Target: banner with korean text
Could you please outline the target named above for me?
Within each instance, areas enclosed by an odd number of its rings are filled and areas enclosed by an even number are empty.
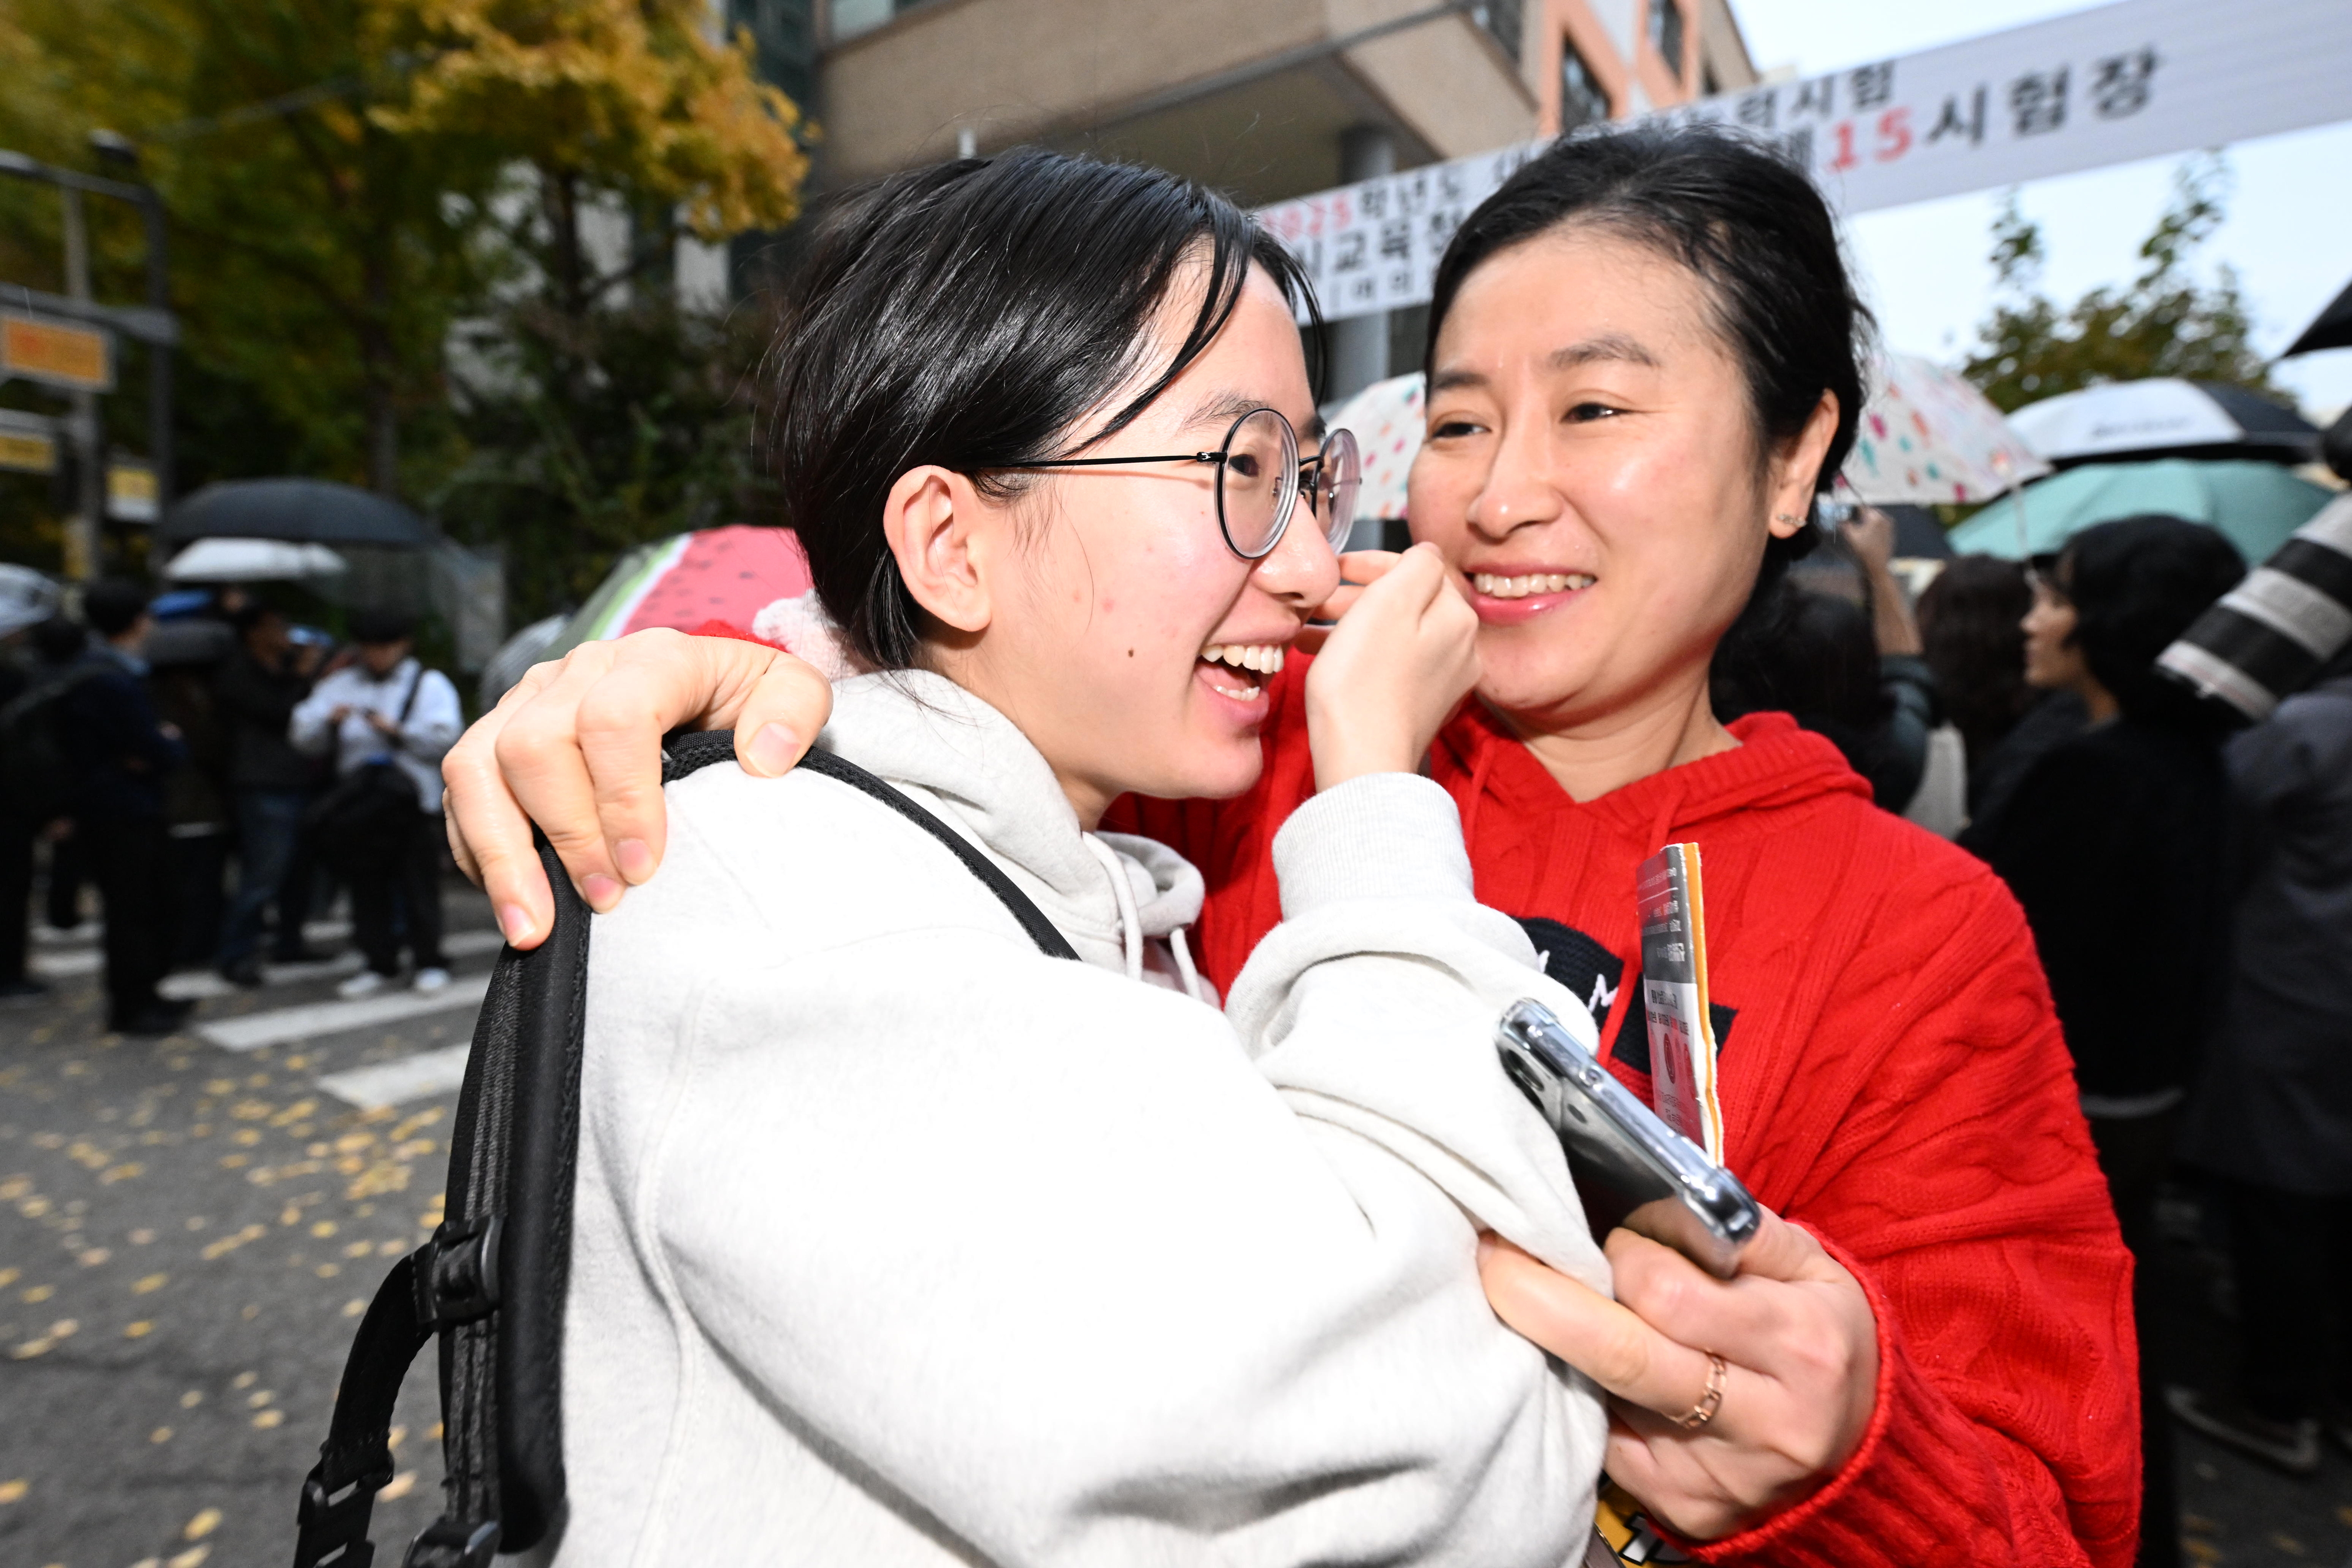
[[[2206,0],[2125,0],[2116,4],[1903,57],[1707,99],[1647,117],[1656,123],[1727,123],[1770,141],[1808,169],[1837,206],[1858,213],[2352,119],[2352,0],[2265,0],[2219,9]],[[1259,216],[1306,264],[1328,317],[1341,319],[1425,302],[1437,258],[1466,214],[1548,142],[1538,141],[1341,187],[1260,210]]]

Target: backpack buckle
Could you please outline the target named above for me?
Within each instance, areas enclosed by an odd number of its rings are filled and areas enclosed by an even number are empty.
[[[298,1511],[297,1568],[332,1564],[332,1568],[368,1568],[373,1551],[367,1536],[375,1494],[393,1479],[394,1472],[387,1449],[381,1463],[339,1487],[331,1489],[328,1483],[329,1461],[324,1456],[305,1479]]]
[[[415,1317],[420,1329],[429,1333],[484,1318],[500,1303],[499,1245],[502,1236],[502,1218],[495,1214],[459,1223],[445,1221],[427,1242],[414,1254]]]
[[[470,1525],[445,1516],[427,1527],[414,1539],[404,1560],[404,1568],[489,1568],[500,1539],[500,1526],[496,1520]]]

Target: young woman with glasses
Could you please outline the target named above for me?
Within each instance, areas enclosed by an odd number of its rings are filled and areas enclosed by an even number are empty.
[[[1499,1239],[1483,1254],[1488,1295],[1503,1317],[1612,1392],[1612,1541],[1651,1561],[1661,1532],[1712,1563],[1893,1564],[2125,1563],[2133,1557],[2138,1483],[2128,1274],[2044,982],[2019,908],[1980,862],[1883,810],[1828,742],[1770,713],[1720,725],[1707,704],[1709,670],[1769,631],[1775,585],[1814,538],[1810,509],[1843,462],[1861,405],[1864,316],[1844,271],[1832,219],[1804,175],[1749,142],[1708,131],[1625,130],[1569,139],[1521,169],[1455,235],[1434,279],[1426,441],[1410,478],[1414,556],[1349,558],[1359,581],[1435,547],[1479,624],[1477,698],[1442,726],[1422,765],[1459,807],[1480,901],[1519,919],[1552,977],[1592,1006],[1610,1068],[1638,1091],[1650,1085],[1634,902],[1635,866],[1666,841],[1701,846],[1727,1163],[1776,1212],[1728,1283],[1623,1230],[1608,1238],[1614,1301]],[[518,940],[535,941],[550,917],[524,812],[545,826],[592,904],[627,910],[667,880],[654,753],[667,726],[732,726],[750,770],[775,772],[824,719],[824,685],[801,662],[746,643],[643,633],[537,672],[452,755],[453,832]],[[1276,674],[1264,697],[1263,771],[1244,795],[1153,788],[1118,812],[1202,866],[1208,883],[1199,956],[1212,980],[1252,984],[1281,947],[1288,837],[1316,804],[1324,748],[1353,723],[1316,685],[1385,578],[1362,590],[1328,651]]]
[[[1453,802],[1412,768],[1475,675],[1475,623],[1431,549],[1410,554],[1359,600],[1317,666],[1318,789],[1283,840],[1287,921],[1223,1007],[1188,956],[1202,879],[1162,845],[1096,830],[1118,796],[1233,797],[1255,781],[1268,678],[1332,587],[1354,487],[1345,436],[1302,458],[1296,431],[1316,428],[1289,259],[1226,203],[1170,175],[1033,152],[894,178],[835,214],[804,272],[769,367],[783,505],[845,638],[875,672],[840,685],[823,746],[905,793],[988,858],[1076,952],[1055,957],[948,847],[856,787],[805,768],[772,779],[713,767],[670,786],[665,876],[595,925],[589,984],[563,1427],[571,1505],[555,1563],[1094,1563],[1431,1561],[1557,1566],[1584,1550],[1605,1424],[1598,1395],[1492,1317],[1475,1266],[1480,1228],[1495,1228],[1598,1288],[1607,1277],[1549,1134],[1494,1066],[1494,1019],[1531,988],[1589,1026],[1512,922],[1474,902]]]

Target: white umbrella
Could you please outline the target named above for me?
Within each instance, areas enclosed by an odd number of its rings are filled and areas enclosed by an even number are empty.
[[[2273,459],[2294,465],[2314,455],[2318,430],[2294,411],[2233,386],[2168,378],[2101,384],[2045,399],[2020,409],[2010,416],[2011,425],[2038,455],[2053,463],[2147,458],[2162,455]]]
[[[33,569],[14,565],[0,565],[0,636],[11,634],[50,619],[57,612],[60,597],[58,584]]]
[[[300,580],[340,574],[347,569],[343,558],[323,545],[275,539],[215,537],[198,539],[172,559],[163,570],[163,577],[173,581],[239,582]]]

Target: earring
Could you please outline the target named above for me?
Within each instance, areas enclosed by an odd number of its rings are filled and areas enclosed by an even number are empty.
[[[1786,524],[1795,524],[1803,520],[1801,515],[1782,512],[1773,514],[1774,521]]]

